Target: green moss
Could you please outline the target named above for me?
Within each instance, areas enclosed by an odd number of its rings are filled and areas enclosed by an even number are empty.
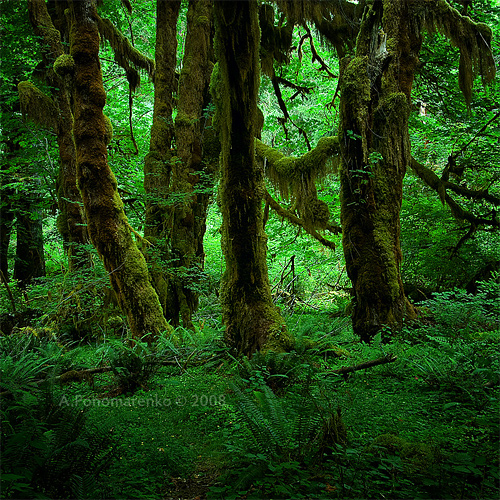
[[[195,26],[198,26],[205,27],[210,25],[210,21],[208,17],[206,16],[200,16],[196,19],[195,24]]]
[[[29,119],[42,126],[53,129],[57,127],[58,108],[52,99],[41,91],[30,81],[23,81],[18,84],[18,89],[22,114],[24,119]]]
[[[398,454],[402,458],[405,468],[410,472],[422,472],[432,468],[439,459],[439,455],[438,451],[428,444],[420,442],[413,443],[405,440],[398,436],[391,434],[383,434],[375,439],[368,449],[369,452],[376,454],[382,454],[381,448],[392,454]]]
[[[62,78],[68,75],[70,76],[74,74],[75,70],[75,64],[74,60],[72,56],[68,54],[61,54],[55,61],[53,67],[54,72],[60,77]]]

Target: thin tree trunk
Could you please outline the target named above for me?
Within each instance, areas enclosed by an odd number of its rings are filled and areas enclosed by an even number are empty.
[[[3,274],[7,282],[9,280],[8,267],[8,252],[12,230],[14,222],[14,206],[13,202],[14,190],[11,188],[5,188],[4,185],[9,184],[12,180],[9,174],[9,160],[13,155],[14,151],[20,147],[17,144],[10,140],[3,141],[5,149],[5,158],[1,165],[0,190],[0,270]]]
[[[212,78],[212,89],[217,107],[216,122],[219,129],[222,149],[221,160],[220,203],[223,216],[222,243],[226,266],[220,295],[226,332],[226,341],[240,354],[251,355],[257,350],[278,350],[286,346],[289,337],[278,309],[272,303],[266,259],[267,239],[263,229],[263,217],[262,202],[265,192],[262,168],[257,165],[255,158],[255,138],[258,134],[257,126],[258,120],[257,98],[260,80],[259,61],[260,30],[258,25],[257,2],[251,1],[215,2],[215,43],[218,65]]]
[[[77,178],[82,197],[87,219],[89,235],[101,258],[107,271],[121,307],[127,318],[133,337],[147,336],[147,340],[153,340],[158,333],[170,328],[165,320],[158,297],[150,281],[145,260],[132,237],[131,228],[125,215],[122,202],[118,194],[116,179],[107,162],[107,136],[105,119],[102,111],[106,98],[103,86],[99,57],[100,38],[96,20],[96,8],[91,0],[73,0],[70,5],[72,25],[70,41],[70,53],[75,63],[74,86],[74,134],[77,157]]]
[[[400,329],[404,321],[416,318],[416,310],[408,301],[404,293],[400,270],[402,256],[400,244],[400,212],[402,200],[402,182],[411,156],[408,129],[408,120],[411,102],[411,88],[422,38],[418,31],[411,32],[406,0],[385,0],[370,5],[365,11],[357,43],[356,57],[348,61],[344,60],[341,84],[340,126],[341,162],[340,174],[341,184],[341,213],[343,233],[343,245],[347,271],[354,289],[353,329],[363,340],[368,341],[385,326]]]
[[[16,255],[14,269],[14,278],[19,280],[21,286],[25,286],[31,282],[33,278],[45,276],[45,261],[43,244],[42,217],[41,211],[36,205],[39,200],[34,195],[26,195],[21,199],[17,200],[16,205],[16,232],[17,236]]]

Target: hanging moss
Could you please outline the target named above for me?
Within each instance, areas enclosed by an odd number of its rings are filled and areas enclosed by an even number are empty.
[[[151,79],[154,73],[155,65],[154,61],[143,54],[133,46],[130,42],[113,24],[110,20],[97,16],[99,31],[103,38],[108,40],[113,50],[114,56],[118,64],[126,70],[128,74],[128,80],[133,92],[139,86],[140,82],[139,74],[129,65],[144,70]]]
[[[27,81],[23,81],[18,84],[18,89],[23,119],[29,119],[41,126],[51,129],[55,129],[57,125],[58,121],[59,112],[57,107],[53,100],[47,95],[41,91],[31,82]]]
[[[424,9],[420,9],[418,21],[415,25],[416,29],[425,29],[430,33],[437,31],[447,37],[460,52],[459,71],[459,85],[467,104],[471,103],[473,83],[476,76],[481,74],[484,84],[490,83],[495,76],[496,68],[491,48],[492,33],[490,28],[482,23],[474,23],[468,16],[463,16],[445,0],[438,0],[434,2],[427,2]]]
[[[324,177],[328,171],[328,161],[333,155],[337,155],[339,151],[338,137],[323,137],[318,142],[315,148],[300,157],[288,157],[271,147],[266,145],[257,139],[255,143],[257,157],[266,161],[266,172],[269,178],[280,191],[280,193],[284,198],[288,199],[291,193],[294,196],[302,196],[308,191],[309,185],[314,183]]]

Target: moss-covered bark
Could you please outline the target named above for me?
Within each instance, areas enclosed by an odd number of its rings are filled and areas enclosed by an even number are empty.
[[[208,0],[190,1],[187,16],[187,31],[182,70],[179,78],[177,115],[175,121],[176,158],[172,163],[172,172],[171,195],[174,199],[169,205],[169,224],[171,248],[170,261],[174,268],[170,280],[170,288],[174,301],[174,307],[171,313],[173,322],[178,322],[180,317],[184,327],[192,327],[191,318],[198,305],[199,289],[204,263],[203,239],[206,227],[206,215],[209,199],[212,192],[214,163],[218,162],[218,157],[212,158],[208,151],[204,150],[203,140],[210,117],[204,115],[204,109],[209,101],[209,84],[213,66],[212,59],[211,31],[212,21],[212,2]]]
[[[154,89],[154,108],[149,151],[145,158],[144,171],[144,186],[147,196],[144,236],[152,245],[146,252],[147,257],[151,264],[151,277],[166,317],[172,317],[171,311],[175,309],[175,303],[169,290],[166,269],[169,257],[169,248],[167,216],[169,212],[167,201],[171,176],[172,142],[174,134],[173,115],[173,94],[175,90],[175,75],[177,44],[176,29],[180,6],[180,1],[158,0],[156,6],[157,19],[156,30]]]
[[[402,183],[410,156],[410,145],[408,133],[408,119],[410,108],[410,92],[421,43],[420,33],[411,33],[409,28],[407,2],[403,0],[387,0],[373,3],[365,12],[357,44],[356,57],[344,63],[341,84],[341,108],[340,141],[342,156],[340,171],[341,187],[341,213],[343,233],[343,244],[347,271],[354,288],[353,330],[364,340],[368,341],[385,326],[400,328],[404,320],[416,318],[416,311],[405,297],[400,274],[401,254],[399,217],[402,200]]]
[[[404,0],[383,0],[369,3],[365,8],[356,45],[356,54],[354,58],[342,61],[340,142],[342,155],[341,175],[342,219],[344,250],[348,273],[353,283],[355,293],[353,325],[355,331],[367,341],[385,325],[399,329],[405,319],[413,319],[417,313],[404,295],[400,274],[401,261],[399,216],[402,198],[402,181],[411,159],[408,126],[412,85],[422,41],[422,32],[440,31],[460,50],[459,85],[468,104],[470,101],[474,77],[480,73],[487,84],[495,76],[495,66],[491,51],[491,30],[484,24],[472,22],[468,17],[462,15],[445,0],[423,0],[415,2]],[[441,199],[451,204],[443,184],[436,184]],[[434,183],[431,177],[424,173],[424,180]],[[456,215],[461,207],[453,206]],[[460,213],[461,217],[467,218],[467,213]]]
[[[203,238],[205,231],[207,205],[212,189],[212,177],[218,161],[218,140],[209,126],[211,118],[203,113],[209,102],[209,82],[213,65],[211,39],[212,17],[212,2],[208,0],[190,1],[187,14],[187,32],[184,50],[183,66],[177,86],[175,79],[176,47],[176,26],[180,3],[176,2],[157,2],[157,29],[154,121],[151,133],[150,151],[145,162],[145,186],[149,196],[146,221],[147,228],[146,237],[153,245],[147,253],[153,269],[152,274],[167,319],[174,325],[192,326],[191,317],[198,304],[199,283],[204,264]],[[174,125],[172,118],[173,105],[172,94],[177,90],[178,99],[176,120]]]
[[[74,71],[74,60],[65,52],[63,41],[67,30],[64,9],[56,8],[52,10],[54,19],[49,14],[45,0],[28,0],[29,17],[35,33],[44,43],[47,67],[45,79],[52,92],[52,99],[48,101],[49,97],[45,96],[28,82],[22,82],[19,87],[22,108],[27,117],[35,121],[52,127],[56,134],[59,148],[60,165],[57,190],[59,207],[58,228],[62,236],[68,257],[68,265],[71,270],[89,265],[90,257],[84,246],[89,243],[88,235],[81,203],[81,196],[76,184],[76,152],[73,137],[73,117],[71,107],[72,78]],[[54,108],[50,112],[47,107]]]
[[[211,86],[217,106],[216,121],[220,134],[222,150],[221,157],[220,203],[223,216],[222,243],[226,266],[221,291],[223,318],[226,328],[226,341],[240,354],[250,355],[257,350],[280,350],[288,344],[288,337],[283,320],[278,310],[272,303],[266,263],[267,239],[263,229],[262,200],[265,192],[262,170],[255,161],[255,138],[258,134],[257,125],[258,117],[257,100],[260,78],[258,53],[260,33],[257,16],[257,2],[251,1],[215,2],[215,47],[218,64],[214,70]]]
[[[123,209],[123,204],[118,194],[116,179],[107,162],[107,130],[103,109],[106,97],[103,86],[99,57],[99,36],[95,6],[91,0],[76,0],[70,3],[71,22],[70,53],[75,63],[74,86],[74,134],[77,157],[77,176],[87,219],[89,235],[104,264],[123,311],[126,314],[133,337],[147,336],[151,341],[158,332],[169,329],[156,293],[150,281],[145,260],[132,237],[131,230]]]

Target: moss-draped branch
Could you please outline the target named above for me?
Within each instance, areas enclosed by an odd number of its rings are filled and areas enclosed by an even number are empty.
[[[59,114],[59,110],[53,99],[41,91],[31,81],[23,81],[18,84],[18,89],[23,119],[29,119],[41,126],[52,130],[56,130]]]
[[[469,17],[462,15],[445,0],[424,0],[420,6],[420,21],[423,26],[416,25],[418,29],[425,28],[429,33],[438,32],[449,38],[453,46],[458,48],[460,53],[459,70],[459,85],[468,106],[471,101],[474,77],[481,74],[484,84],[490,83],[495,76],[496,69],[491,48],[492,31],[486,24],[473,22]]]
[[[112,22],[107,19],[98,16],[97,19],[99,31],[102,37],[108,40],[113,50],[116,61],[127,73],[127,78],[133,92],[139,86],[140,82],[140,77],[136,68],[143,70],[152,78],[154,73],[155,65],[154,61],[137,50],[123,34],[114,26]]]
[[[273,184],[279,189],[281,195],[287,200],[291,195],[300,196],[309,187],[308,184],[324,177],[328,171],[328,160],[339,153],[339,145],[337,137],[324,137],[319,140],[315,148],[300,157],[288,157],[271,147],[256,138],[256,153],[258,158],[265,161],[266,173]]]
[[[306,232],[322,244],[330,249],[335,250],[335,243],[325,238],[314,229],[304,222],[304,220],[298,217],[288,210],[284,208],[272,198],[268,191],[266,191],[264,197],[265,200],[274,211],[281,217],[287,220],[293,224],[304,229]],[[338,226],[328,225],[327,229],[331,232],[337,234],[341,233],[341,228]]]
[[[258,158],[264,162],[267,176],[278,189],[283,198],[288,199],[292,196],[296,199],[296,206],[301,216],[300,226],[304,227],[313,237],[317,229],[327,229],[333,232],[339,232],[328,223],[330,215],[327,204],[317,198],[316,181],[325,176],[328,171],[328,161],[339,152],[338,137],[324,137],[319,140],[315,148],[300,157],[288,157],[257,139],[255,143],[256,154]]]

